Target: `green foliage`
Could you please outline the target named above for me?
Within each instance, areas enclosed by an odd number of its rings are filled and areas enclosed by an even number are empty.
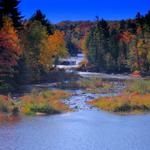
[[[149,12],[146,16],[142,16],[138,13],[135,20],[123,20],[119,22],[107,22],[102,19],[102,20],[97,19],[96,23],[95,21],[95,26],[91,29],[86,40],[86,48],[84,49],[88,50],[88,54],[89,66],[91,66],[91,68],[95,68],[95,71],[118,71],[123,72],[131,70],[131,71],[138,70],[142,72],[145,72],[150,70],[150,50],[149,52],[150,46],[149,42],[150,36],[149,23],[148,19],[150,18],[150,14]]]
[[[113,88],[113,85],[110,83],[99,78],[96,78],[92,77],[94,78],[89,78],[81,79],[77,81],[73,81],[63,82],[58,84],[57,87],[64,89],[84,89],[88,91],[88,92],[97,93],[104,91],[106,92],[107,91]]]
[[[150,80],[146,80],[138,79],[140,80],[135,80],[129,83],[128,82],[128,86],[127,91],[131,93],[136,93],[143,94],[150,93]]]
[[[34,21],[38,21],[42,23],[41,24],[47,28],[47,32],[50,34],[52,34],[54,29],[54,28],[51,23],[47,20],[45,15],[40,11],[42,10],[37,10],[33,16],[32,16],[30,20]]]
[[[106,67],[106,57],[104,57],[108,54],[109,50],[109,45],[108,41],[109,37],[109,27],[106,21],[102,19],[102,20],[98,21],[100,20],[98,19],[96,24],[96,28],[92,30],[91,34],[89,35],[90,37],[90,39],[86,39],[89,41],[88,49],[90,50],[88,54],[89,60],[90,61],[96,65],[96,67],[99,71],[105,67]]]
[[[35,105],[30,108],[31,112],[36,113],[41,112],[39,113],[52,114],[61,113],[57,110],[56,110],[49,105],[47,104],[45,105],[40,105],[42,106],[36,105]]]
[[[0,112],[7,114],[16,115],[18,114],[19,110],[17,104],[8,96],[1,96],[0,94]]]
[[[128,81],[127,84],[128,85],[125,91],[120,96],[108,97],[100,98],[96,100],[90,101],[89,103],[103,110],[111,112],[121,113],[125,114],[126,113],[134,113],[149,112],[150,110],[150,80],[144,80],[140,79],[138,80]]]
[[[149,112],[150,110],[150,94],[146,94],[141,96],[142,95],[136,94],[126,95],[125,93],[125,95],[110,97],[98,98],[100,99],[94,100],[89,102],[90,104],[95,106],[101,109],[106,111],[118,113],[125,114],[132,113],[130,114],[135,114]]]
[[[0,27],[4,26],[3,25],[3,23],[2,19],[3,21],[3,16],[6,16],[11,18],[15,27],[18,29],[20,29],[21,26],[22,28],[22,21],[21,21],[23,17],[21,16],[19,10],[18,11],[18,6],[20,2],[19,0],[10,0],[12,1],[8,0],[1,0],[0,3]]]
[[[101,91],[105,91],[109,90],[114,86],[112,84],[107,82],[108,81],[104,81],[99,78],[92,78],[88,79],[81,79],[78,83],[81,88],[85,88],[86,90],[91,92],[94,93],[99,93]]]
[[[145,30],[143,32],[141,28],[138,28],[137,31],[138,32],[136,36],[132,42],[130,43],[129,60],[129,64],[132,70],[135,71],[133,70],[138,70],[143,72],[148,71],[150,70],[150,33]]]
[[[28,67],[28,73],[30,78],[36,80],[38,80],[40,77],[41,73],[41,69],[42,69],[39,62],[40,52],[43,50],[48,49],[47,39],[48,37],[47,31],[45,27],[38,21],[35,21],[27,23],[24,30],[21,35],[22,39],[21,41],[24,49],[24,55],[27,67]]]
[[[24,96],[20,98],[20,110],[23,114],[30,115],[34,115],[39,113],[50,114],[54,114],[59,113],[68,109],[65,105],[60,102],[61,98],[62,99],[66,98],[71,95],[67,93],[62,91],[57,91],[45,90],[43,91],[33,90],[31,94],[29,95]]]
[[[86,33],[90,31],[94,24],[94,22],[88,21],[74,21],[76,22],[68,21],[63,21],[65,22],[60,22],[60,23],[56,25],[56,29],[57,28],[63,31],[64,33],[65,31],[65,38],[67,46],[68,49],[70,54],[72,55],[76,55],[78,53],[82,51],[81,45],[81,41],[85,35]]]
[[[46,98],[50,98],[52,95],[53,97],[53,95],[52,91],[48,90],[46,90],[42,92],[43,97]]]

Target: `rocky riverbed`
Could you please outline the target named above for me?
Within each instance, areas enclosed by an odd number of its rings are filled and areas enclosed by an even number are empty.
[[[81,110],[89,110],[93,109],[95,110],[96,108],[86,103],[89,101],[100,97],[113,96],[119,95],[122,90],[124,90],[125,86],[125,84],[121,81],[114,81],[116,82],[111,81],[111,84],[113,84],[113,88],[107,91],[103,91],[103,89],[101,92],[97,93],[91,93],[87,91],[82,89],[74,90],[68,90],[70,89],[66,90],[72,93],[72,96],[64,100],[63,99],[63,103],[64,103],[70,107],[72,109],[76,111]]]

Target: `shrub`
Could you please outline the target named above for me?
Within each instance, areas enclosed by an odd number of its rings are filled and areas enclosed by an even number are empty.
[[[46,90],[42,92],[43,97],[46,98],[50,98],[52,95],[53,97],[53,95],[52,91],[48,90]]]
[[[136,111],[139,112],[145,112],[150,111],[150,94],[141,95],[137,94],[132,94],[134,95],[126,95],[110,97],[106,97],[97,99],[89,102],[89,104],[91,104],[101,109],[106,111],[113,112],[127,113],[131,112],[131,113]]]
[[[56,110],[53,108],[48,104],[46,105],[41,105],[43,106],[35,105],[32,107],[31,106],[31,111],[35,113],[39,113],[38,112],[42,113],[51,114],[60,113],[60,111]]]
[[[30,95],[27,95],[20,98],[21,100],[21,112],[27,115],[33,115],[39,112],[40,113],[50,114],[59,113],[63,111],[69,110],[67,106],[63,104],[60,100],[68,97],[70,94],[60,90],[52,90],[54,91],[49,90],[46,90],[42,91],[37,93],[37,92],[34,91],[34,95],[32,92]],[[36,96],[35,93],[36,93],[38,94]]]
[[[5,113],[12,114],[13,115],[17,115],[19,111],[19,110],[16,104],[10,97],[4,96],[0,96],[0,112]]]
[[[143,94],[150,93],[150,80],[138,79],[140,80],[135,80],[129,83],[128,82],[127,92],[132,93],[136,93]]]

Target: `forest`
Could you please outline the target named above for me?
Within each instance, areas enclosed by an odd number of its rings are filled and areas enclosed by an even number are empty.
[[[145,75],[149,74],[150,70],[150,10],[146,15],[136,14],[134,19],[115,21],[109,21],[96,17],[95,21],[64,21],[57,24],[53,24],[47,19],[45,14],[41,10],[37,10],[29,19],[25,19],[18,9],[19,0],[2,0],[0,3],[0,91],[5,91],[16,88],[21,84],[32,83],[42,80],[49,72],[55,70],[60,58],[77,55],[79,53],[83,53],[86,59],[82,62],[81,69],[98,72],[117,72],[122,73],[126,72],[130,73],[136,71],[138,71]]]

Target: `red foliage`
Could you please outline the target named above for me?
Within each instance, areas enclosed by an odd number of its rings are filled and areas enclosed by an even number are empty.
[[[134,71],[132,74],[133,77],[138,77],[136,78],[141,77],[141,75],[140,71]]]
[[[11,75],[10,74],[12,67],[16,65],[17,63],[17,61],[21,53],[21,50],[19,44],[19,39],[15,30],[12,25],[12,23],[9,19],[5,19],[4,23],[4,27],[0,30],[0,66],[1,70],[0,71],[0,76],[2,77],[7,75]]]
[[[126,31],[124,32],[119,35],[121,37],[119,37],[121,41],[125,42],[123,43],[129,44],[131,42],[134,37],[129,31]]]

